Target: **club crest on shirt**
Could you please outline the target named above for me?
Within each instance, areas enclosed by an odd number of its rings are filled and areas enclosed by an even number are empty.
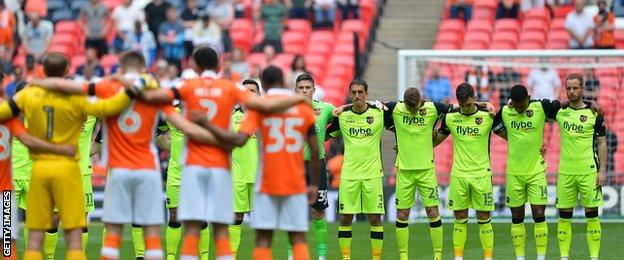
[[[587,120],[587,116],[585,115],[580,115],[580,118],[579,118],[581,122],[586,122]]]
[[[425,111],[427,110],[423,108],[419,110],[419,115],[421,116],[425,116],[427,111]]]
[[[315,116],[319,116],[321,113],[321,109],[317,109],[319,108],[315,109],[314,110],[314,114]]]
[[[479,117],[475,118],[475,123],[478,125],[482,124],[483,120],[483,119],[482,117]]]
[[[526,110],[526,113],[527,117],[532,117],[534,113],[534,111],[532,110]]]
[[[366,119],[367,123],[372,124],[374,121],[374,117],[372,116],[368,116]]]

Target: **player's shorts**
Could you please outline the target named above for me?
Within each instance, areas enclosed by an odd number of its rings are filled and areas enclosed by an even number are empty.
[[[106,223],[117,224],[125,224],[129,223],[141,225],[159,225],[165,222],[163,206],[164,194],[162,190],[162,182],[161,175],[155,170],[136,170],[113,168],[110,171],[105,189],[105,196],[104,200],[102,221]]]
[[[22,209],[26,211],[26,202],[29,189],[30,181],[31,180],[25,179],[16,179],[18,180],[13,180],[14,188],[14,193],[16,201],[17,206]]]
[[[528,202],[532,205],[546,205],[547,203],[548,193],[546,175],[544,172],[528,175],[507,175],[506,180],[506,199],[507,205],[511,208],[522,207]]]
[[[353,180],[349,180],[341,179],[339,189],[339,214],[356,214],[360,213],[369,214],[385,214],[383,188],[383,182],[382,178],[371,178],[373,179]]]
[[[418,189],[421,200],[424,207],[437,207],[439,204],[439,196],[438,185],[435,173],[435,168],[420,170],[404,170],[398,169],[397,173],[396,192],[396,205],[397,209],[409,209],[414,206],[416,201],[415,197],[416,189]]]
[[[233,186],[234,212],[239,213],[244,213],[252,211],[252,203],[254,191],[254,183],[239,182],[233,181]]]
[[[328,191],[328,182],[327,169],[325,160],[320,160],[320,178],[318,184],[318,193],[317,200],[311,207],[317,210],[323,210],[329,207],[327,195]],[[307,183],[311,183],[311,165],[310,161],[305,161],[306,179]]]
[[[52,217],[54,207],[57,207],[59,216],[65,230],[70,230],[78,228],[82,228],[86,226],[85,210],[85,205],[82,180],[79,167],[77,162],[63,159],[45,160],[41,159],[33,161],[31,178],[27,200],[26,223],[26,227],[32,230],[47,230],[53,228]]]
[[[17,204],[15,199],[14,192],[10,190],[4,190],[2,194],[2,220],[9,218],[11,219],[8,223],[2,222],[2,234],[0,234],[0,238],[4,238],[5,232],[10,230],[10,236],[9,234],[10,239],[16,240],[18,237],[18,223]]]
[[[166,193],[166,204],[167,208],[176,208],[179,206],[180,186],[181,185],[166,185],[165,191]]]
[[[585,208],[595,208],[603,206],[603,197],[601,188],[596,186],[597,173],[590,173],[592,174],[580,175],[571,175],[559,174],[557,182],[557,200],[556,207],[559,209],[564,209],[573,208],[578,204],[577,199],[580,193],[581,206]]]
[[[86,212],[93,212],[95,208],[94,203],[93,195],[92,180],[92,175],[90,174],[84,174],[86,175],[82,175],[83,189],[85,200],[85,208]]]
[[[300,194],[288,196],[271,196],[267,194],[258,192],[254,197],[254,211],[251,215],[252,227],[257,230],[280,230],[292,232],[304,232],[308,230],[308,206],[306,194]]]
[[[180,200],[178,210],[178,217],[179,221],[205,221],[210,223],[227,224],[232,224],[234,219],[232,192],[232,184],[231,175],[229,171],[223,168],[209,168],[198,166],[186,166],[182,172],[182,179],[180,189]]]
[[[448,205],[451,210],[464,210],[472,208],[478,211],[490,211],[494,210],[492,177],[488,176],[472,178],[456,177],[451,176],[449,196],[449,203]]]

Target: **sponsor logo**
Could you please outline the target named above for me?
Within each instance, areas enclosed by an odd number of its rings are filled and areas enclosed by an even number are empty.
[[[354,136],[372,136],[373,134],[373,132],[371,128],[349,128],[348,131],[349,135]]]
[[[458,134],[470,136],[480,136],[480,133],[479,128],[475,127],[469,127],[457,126],[456,129],[456,131]]]
[[[530,121],[528,122],[518,121],[520,122],[514,121],[512,121],[511,124],[511,128],[515,130],[533,130],[535,129]]]
[[[583,131],[583,127],[584,126],[573,123],[567,122],[569,121],[564,121],[564,122],[563,126],[564,130],[569,131],[573,131],[578,133],[582,133]]]
[[[425,119],[421,117],[405,116],[403,116],[403,120],[402,120],[404,124],[410,125],[414,124],[420,126],[424,126],[425,124]]]

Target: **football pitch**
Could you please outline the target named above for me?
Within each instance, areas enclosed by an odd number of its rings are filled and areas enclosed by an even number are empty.
[[[624,252],[622,245],[624,241],[624,224],[618,223],[602,223],[602,236],[601,259],[622,259]],[[433,259],[428,227],[425,223],[410,224],[410,259]],[[509,223],[494,223],[495,244],[494,259],[515,259],[514,249],[509,234]],[[368,223],[358,222],[353,225],[352,259],[370,259],[370,244]],[[585,235],[585,223],[574,223],[573,228],[573,238],[571,254],[572,259],[589,259]],[[468,237],[465,252],[465,259],[482,259],[482,254],[477,225],[471,222],[468,229]],[[394,223],[385,223],[384,231],[383,259],[398,259],[395,237]],[[98,259],[103,225],[100,223],[93,223],[89,226],[90,238],[88,246],[88,259]],[[238,259],[252,259],[254,239],[253,230],[246,226],[243,231],[241,244],[239,250]],[[340,259],[337,237],[337,224],[329,224],[328,231],[328,254],[327,259]],[[274,259],[286,259],[286,234],[280,231],[274,238],[273,247]],[[547,259],[558,259],[559,255],[558,250],[556,232],[556,223],[549,223],[549,239]],[[446,223],[444,227],[444,259],[453,259],[452,231],[452,224]],[[134,253],[129,229],[127,228],[124,234],[122,245],[121,259],[133,259]],[[533,227],[532,223],[527,223],[526,259],[536,259],[535,246],[532,239]],[[316,259],[315,241],[315,233],[311,230],[308,234],[310,249],[314,259]],[[60,238],[57,246],[56,259],[64,259],[65,245]],[[23,240],[18,240],[18,246],[21,255],[23,247]]]

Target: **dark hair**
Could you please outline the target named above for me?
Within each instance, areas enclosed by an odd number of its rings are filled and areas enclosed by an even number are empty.
[[[582,75],[574,73],[573,74],[569,74],[565,79],[564,84],[568,82],[566,81],[573,80],[578,80],[580,84],[581,87],[584,87],[584,80]]]
[[[284,83],[283,74],[282,70],[278,67],[273,65],[267,67],[262,71],[261,76],[262,83],[263,87],[268,88],[272,87],[276,85],[281,85]]]
[[[256,81],[252,79],[245,79],[242,83],[242,85],[247,85],[251,84],[256,86],[256,90],[259,92],[260,91],[260,87],[257,81]]]
[[[194,50],[193,55],[193,60],[198,67],[203,70],[209,69],[213,70],[217,69],[219,63],[219,59],[218,54],[213,48],[205,46],[199,47]]]
[[[420,91],[417,89],[413,87],[410,87],[406,89],[404,93],[404,100],[405,104],[411,107],[415,106],[421,99]]]
[[[67,69],[68,64],[68,60],[65,55],[57,52],[52,52],[45,55],[43,62],[44,70],[45,75],[49,77],[63,77]]]
[[[528,97],[528,92],[525,86],[520,84],[517,84],[512,87],[510,91],[510,96],[511,100],[516,102],[526,100]]]
[[[305,73],[300,75],[296,78],[296,82],[294,83],[298,83],[302,81],[310,81],[314,86],[314,80],[312,76],[313,75],[307,74],[309,73]]]
[[[351,90],[352,86],[358,85],[363,86],[366,92],[368,92],[368,85],[366,81],[358,78],[350,82],[349,86],[349,90]]]
[[[140,69],[146,66],[145,58],[139,53],[135,51],[129,51],[122,53],[120,57],[119,64],[122,68],[126,69],[129,68]]]
[[[298,59],[303,59],[304,64],[303,66],[303,70],[306,71],[305,59],[304,58],[302,55],[296,55],[293,60],[292,64],[291,65],[291,70],[294,71],[296,70],[296,64]]]
[[[455,92],[456,98],[459,102],[464,102],[470,98],[475,96],[475,92],[473,86],[470,84],[465,82],[458,85]]]

